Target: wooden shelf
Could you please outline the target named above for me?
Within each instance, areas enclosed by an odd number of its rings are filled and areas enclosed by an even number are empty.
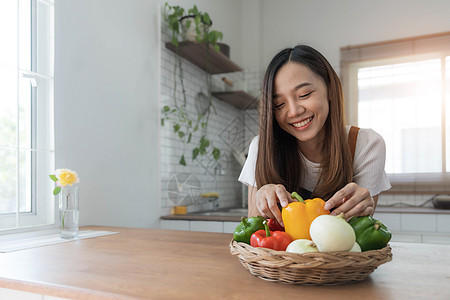
[[[206,58],[207,52],[206,44],[202,43],[184,42],[179,44],[179,48],[181,56],[199,67],[207,72],[211,74],[216,74],[233,72],[242,71],[242,69],[228,58],[227,56],[220,52],[215,51],[212,46],[209,46],[210,66],[209,71],[208,69],[207,62]],[[166,48],[176,53],[177,49],[174,45],[169,42],[166,43]]]
[[[255,97],[243,91],[226,91],[224,92],[213,92],[212,95],[217,98],[234,106],[241,109],[256,109],[258,104],[258,99]]]

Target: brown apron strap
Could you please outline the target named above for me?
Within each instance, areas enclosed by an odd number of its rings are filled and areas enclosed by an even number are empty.
[[[352,160],[354,160],[355,151],[356,147],[357,138],[359,129],[360,129],[359,127],[351,126],[348,136],[348,143],[351,154]]]

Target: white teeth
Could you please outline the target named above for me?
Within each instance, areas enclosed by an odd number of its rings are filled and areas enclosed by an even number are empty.
[[[299,123],[294,123],[292,124],[293,126],[299,128],[297,127],[301,127],[307,125],[310,121],[311,123],[312,117],[309,118]]]

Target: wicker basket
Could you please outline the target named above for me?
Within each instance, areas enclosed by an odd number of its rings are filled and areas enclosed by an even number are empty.
[[[251,274],[265,280],[290,284],[307,285],[332,285],[348,283],[363,280],[380,265],[392,260],[392,256],[391,249],[389,245],[379,250],[366,251],[361,253],[349,252],[312,253],[298,254],[264,248],[257,248],[250,245],[232,240],[229,245],[231,254],[237,256],[244,267],[249,270]]]

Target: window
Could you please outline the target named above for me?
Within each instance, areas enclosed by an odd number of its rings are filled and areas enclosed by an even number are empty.
[[[2,45],[0,49],[0,230],[9,230],[54,225],[54,199],[52,195],[52,186],[48,176],[54,168],[53,109],[54,6],[51,0],[7,0],[0,2],[0,38]]]
[[[356,124],[360,127],[373,129],[383,136],[386,143],[386,170],[393,186],[408,183],[413,184],[448,183],[450,178],[450,33],[344,48],[341,49],[342,75],[347,102],[346,109],[350,124]]]

